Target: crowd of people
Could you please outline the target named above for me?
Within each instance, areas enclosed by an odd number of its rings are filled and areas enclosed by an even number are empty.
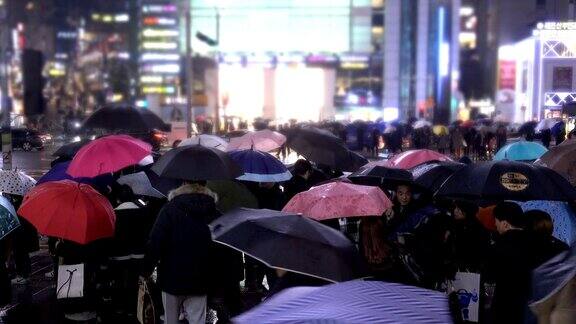
[[[83,298],[61,300],[59,304],[69,320],[92,320],[105,309],[132,317],[138,312],[139,285],[141,278],[156,277],[155,284],[160,292],[156,305],[163,305],[163,322],[171,324],[187,319],[189,323],[205,323],[215,316],[219,323],[225,323],[251,306],[289,287],[328,285],[328,281],[293,272],[270,268],[254,258],[212,241],[209,224],[222,215],[218,196],[206,181],[185,181],[164,198],[135,195],[131,187],[113,181],[97,190],[109,200],[116,212],[115,236],[82,245],[63,239],[49,238],[48,243],[55,267],[46,277],[57,277],[59,265],[85,264],[85,288]],[[345,234],[358,248],[369,267],[371,279],[394,282],[447,292],[447,285],[458,272],[479,273],[482,279],[482,302],[485,307],[480,316],[482,323],[536,323],[536,317],[529,309],[532,271],[553,257],[569,249],[568,245],[552,236],[553,224],[551,216],[543,211],[525,211],[515,202],[503,201],[492,207],[495,231],[480,220],[478,204],[466,201],[438,200],[408,181],[384,189],[394,205],[378,217],[337,219],[323,222]],[[341,181],[339,172],[324,172],[308,160],[300,159],[292,166],[292,179],[281,183],[240,182],[257,198],[256,205],[246,207],[280,210],[296,195],[326,181]],[[0,305],[10,303],[10,277],[13,284],[25,284],[30,274],[30,253],[39,249],[38,232],[21,216],[19,229],[0,241]],[[507,136],[505,128],[497,128],[495,133],[484,133],[473,128],[455,127],[448,133],[433,135],[430,127],[409,130],[414,148],[435,148],[442,152],[450,152],[456,157],[483,154],[488,146],[503,146]],[[382,135],[375,129],[371,135],[374,139],[370,145],[377,151],[380,135],[392,153],[400,151],[407,129],[398,128]],[[574,302],[567,301],[564,311],[574,315],[576,306]],[[17,209],[23,197],[6,195]],[[123,174],[141,170],[133,167],[113,175],[116,180]],[[455,310],[455,321],[463,321],[459,312]],[[557,321],[552,323],[573,323],[574,317],[566,321]],[[365,138],[359,130],[357,138]],[[346,134],[335,132],[342,137]]]

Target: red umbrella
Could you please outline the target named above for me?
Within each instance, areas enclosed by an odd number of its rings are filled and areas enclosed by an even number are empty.
[[[126,167],[137,164],[151,153],[152,148],[150,144],[126,135],[111,135],[94,140],[80,149],[72,161],[67,171],[68,174],[75,178],[82,177],[95,177],[99,175],[116,172]]]
[[[334,182],[314,187],[306,192],[302,192],[293,197],[284,208],[283,212],[301,213],[306,216],[318,220],[322,220],[345,217],[366,216],[378,216],[382,215],[384,211],[392,206],[392,202],[386,196],[381,189],[377,187],[358,185],[342,182]]]
[[[390,166],[398,168],[406,169],[410,169],[427,162],[436,161],[453,161],[451,158],[438,152],[426,149],[419,149],[417,150],[410,150],[399,154],[392,157],[388,162]]]
[[[107,199],[89,185],[77,183],[69,180],[63,180],[41,184],[34,188],[26,195],[17,213],[33,224],[41,234],[68,240],[83,244],[99,239],[113,236],[115,228],[115,216],[113,208]]]

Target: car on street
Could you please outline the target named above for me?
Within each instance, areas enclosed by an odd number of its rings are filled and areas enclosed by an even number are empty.
[[[12,145],[15,150],[17,148],[26,151],[30,151],[34,149],[38,150],[42,150],[44,147],[44,143],[43,136],[37,131],[25,128],[16,128],[12,130]]]

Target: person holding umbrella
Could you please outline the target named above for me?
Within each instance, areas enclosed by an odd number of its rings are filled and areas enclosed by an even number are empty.
[[[313,172],[312,164],[308,161],[303,159],[299,159],[294,165],[293,176],[290,180],[284,183],[284,193],[288,201],[297,194],[304,191],[310,189],[309,179]]]

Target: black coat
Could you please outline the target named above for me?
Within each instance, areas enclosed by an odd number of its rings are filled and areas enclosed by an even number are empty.
[[[208,223],[219,215],[213,198],[205,194],[193,193],[185,193],[175,197],[164,206],[160,212],[151,233],[147,248],[146,263],[153,267],[159,260],[158,271],[158,285],[162,291],[175,295],[206,295],[210,286],[212,241]]]
[[[144,254],[149,235],[156,219],[158,212],[153,203],[144,206],[137,201],[122,204],[115,209],[116,217],[115,235],[111,240],[110,252],[112,257],[118,257],[122,258],[128,256],[134,258]]]
[[[453,271],[462,271],[481,272],[484,266],[490,247],[490,234],[477,219],[474,218],[462,220],[453,220],[449,226],[448,230],[449,232],[447,242],[449,263]]]
[[[531,292],[531,271],[547,260],[549,256],[543,254],[547,253],[540,248],[541,241],[535,236],[527,231],[517,230],[511,230],[498,237],[493,248],[486,273],[488,280],[493,280],[496,285],[492,307],[493,323],[497,324],[512,323],[523,323],[528,310],[527,305]]]
[[[291,199],[297,194],[301,192],[307,191],[310,187],[309,181],[298,175],[294,175],[289,181],[285,182],[283,186],[284,188],[284,193],[288,202]]]

